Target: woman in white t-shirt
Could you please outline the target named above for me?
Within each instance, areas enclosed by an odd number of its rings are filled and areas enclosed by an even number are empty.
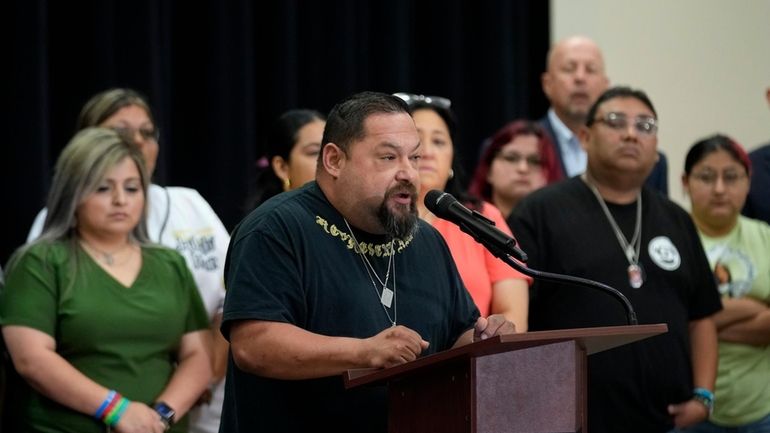
[[[226,252],[229,242],[229,234],[223,224],[209,204],[196,190],[182,187],[167,187],[151,184],[148,191],[147,224],[150,240],[175,249],[183,255],[197,285],[212,323],[211,330],[214,342],[213,361],[214,378],[209,395],[202,396],[201,402],[191,413],[190,431],[196,433],[214,433],[218,431],[221,408],[224,396],[224,381],[228,348],[227,343],[219,331],[224,294],[223,270]],[[137,145],[144,157],[149,177],[154,171],[159,150],[158,131],[150,106],[142,95],[132,89],[116,88],[97,93],[83,107],[78,118],[77,130],[97,125],[119,131]],[[36,217],[27,240],[32,241],[39,236],[47,215],[45,208]]]

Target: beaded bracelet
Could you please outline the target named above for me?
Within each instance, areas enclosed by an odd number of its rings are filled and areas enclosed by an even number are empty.
[[[130,402],[130,401],[114,390],[110,390],[107,396],[94,415],[94,418],[103,422],[109,426],[114,427],[118,422],[126,410]]]
[[[713,411],[715,398],[713,392],[707,389],[700,387],[698,387],[693,390],[693,399],[703,404],[708,410],[709,415],[711,415]]]

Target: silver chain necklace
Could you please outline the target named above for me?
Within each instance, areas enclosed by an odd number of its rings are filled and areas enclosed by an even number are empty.
[[[102,250],[93,245],[85,239],[81,237],[79,242],[84,246],[86,250],[89,250],[95,253],[100,261],[104,262],[108,266],[118,265],[122,265],[126,263],[132,256],[132,255],[127,256],[125,259],[118,263],[115,261],[115,256],[123,252],[127,248],[133,246],[130,240],[124,245],[114,251],[110,252]]]
[[[393,238],[390,243],[390,254],[384,282],[379,276],[373,266],[364,253],[349,224],[345,218],[343,219],[357,250],[358,254],[362,261],[365,269],[372,283],[375,294],[379,301],[392,327],[397,325],[396,277],[395,264],[394,258],[395,254]],[[391,269],[393,276],[393,289],[387,288],[387,283],[391,274]],[[387,309],[393,307],[394,315],[392,319]],[[375,278],[382,286],[382,291],[378,290]]]
[[[627,270],[629,278],[629,283],[632,288],[637,289],[643,285],[644,279],[642,269],[639,263],[641,244],[642,203],[641,190],[637,195],[636,218],[633,236],[630,243],[626,238],[613,217],[595,185],[589,181],[587,174],[583,173],[582,179],[593,193],[600,205],[615,234],[618,241],[629,263]]]

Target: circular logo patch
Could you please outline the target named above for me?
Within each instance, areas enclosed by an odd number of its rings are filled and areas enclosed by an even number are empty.
[[[681,263],[681,257],[676,247],[668,237],[664,236],[659,236],[650,240],[648,247],[648,253],[653,262],[661,268],[665,270],[672,271],[678,269]]]

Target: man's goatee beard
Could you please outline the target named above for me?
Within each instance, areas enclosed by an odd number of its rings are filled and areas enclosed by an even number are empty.
[[[378,212],[378,217],[386,233],[394,239],[405,239],[414,234],[417,228],[418,215],[414,201],[409,205],[409,209],[408,213],[402,216],[398,216],[389,211],[384,201]]]

